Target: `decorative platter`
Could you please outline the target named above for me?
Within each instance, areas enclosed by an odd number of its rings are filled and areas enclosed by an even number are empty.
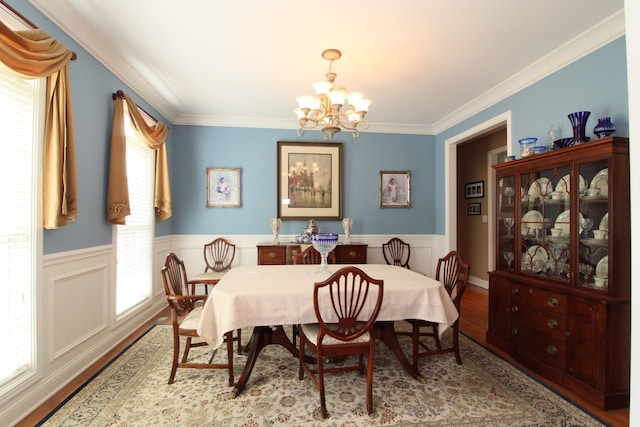
[[[598,263],[595,270],[595,276],[601,278],[607,278],[608,280],[608,256],[604,256]]]
[[[608,231],[608,224],[609,222],[608,211],[603,217],[599,225],[599,229],[604,231]]]
[[[532,182],[529,188],[528,193],[530,200],[534,201],[539,198],[544,199],[548,198],[550,194],[553,190],[553,187],[548,178],[542,177]]]
[[[539,273],[543,268],[548,260],[548,254],[546,250],[543,246],[537,245],[533,245],[527,249],[522,261],[522,269],[525,271],[530,271],[534,273]]]
[[[571,215],[570,210],[566,210],[560,214],[556,219],[554,226],[554,228],[559,228],[563,230],[563,236],[570,236],[570,217]],[[579,212],[579,225],[578,234],[580,234],[583,230],[584,216]]]
[[[595,175],[590,184],[590,188],[593,189],[597,188],[600,189],[599,197],[604,197],[608,196],[608,168],[604,168]]]
[[[570,187],[570,174],[566,174],[556,185],[555,192],[569,193]],[[579,174],[579,193],[582,194],[586,189],[586,182],[583,176]]]

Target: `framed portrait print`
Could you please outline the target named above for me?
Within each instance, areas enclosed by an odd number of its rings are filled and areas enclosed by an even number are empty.
[[[211,167],[206,169],[207,175],[207,202],[206,207],[241,207],[241,187],[240,168],[215,168]]]
[[[470,215],[481,215],[481,204],[479,203],[471,203],[467,205],[468,210],[467,214]]]
[[[410,171],[380,171],[380,208],[410,208]]]
[[[334,219],[342,219],[342,143],[311,143],[279,141],[277,145],[277,205],[278,217],[284,220]]]
[[[476,181],[478,182],[465,183],[465,199],[476,198],[484,198],[484,181]]]

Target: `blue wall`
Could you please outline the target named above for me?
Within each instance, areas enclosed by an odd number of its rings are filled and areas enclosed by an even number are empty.
[[[444,149],[446,140],[508,110],[512,111],[514,145],[522,136],[537,136],[543,140],[550,124],[560,127],[563,136],[570,136],[571,129],[566,115],[574,111],[588,110],[593,112],[586,129],[592,130],[598,117],[609,115],[618,127],[617,135],[628,135],[626,56],[624,38],[620,38],[576,62],[435,136],[365,133],[357,140],[346,134],[337,134],[335,142],[344,142],[344,187],[343,214],[354,219],[354,234],[444,234]],[[276,161],[277,141],[322,141],[320,132],[309,132],[300,139],[293,130],[256,129],[190,126],[172,126],[168,142],[174,209],[174,218],[156,225],[156,235],[161,236],[175,234],[270,234],[269,218],[276,216]],[[111,244],[112,228],[106,221],[106,199],[110,133],[113,105],[111,94],[119,89],[126,91],[143,109],[169,125],[166,119],[25,0],[12,0],[11,5],[30,20],[76,52],[79,58],[71,64],[71,73],[78,161],[79,209],[78,221],[56,230],[44,231],[44,253],[52,253]],[[242,208],[206,208],[206,167],[238,167],[242,169]],[[380,170],[411,170],[411,209],[379,209],[379,174]],[[285,221],[280,232],[298,234],[304,221]],[[338,221],[319,221],[323,231],[342,231]]]
[[[113,108],[112,93],[120,89],[128,93],[136,103],[160,121],[169,124],[168,120],[143,100],[131,89],[30,4],[25,0],[11,0],[11,6],[36,25],[63,43],[77,54],[78,59],[70,63],[70,73],[75,125],[78,192],[78,220],[56,230],[44,230],[43,250],[46,254],[110,244],[112,240],[112,226],[106,222],[106,203],[109,151]],[[156,234],[160,236],[171,234],[171,220],[156,224]],[[174,131],[171,129],[168,143],[170,153]]]
[[[450,128],[436,136],[436,157],[442,160],[435,163],[436,169],[436,200],[444,201],[445,172],[444,163],[445,141],[509,110],[512,112],[512,149],[514,154],[519,155],[518,139],[531,136],[538,137],[539,142],[546,140],[549,127],[554,124],[560,132],[560,137],[572,137],[572,127],[566,115],[578,111],[592,111],[586,127],[588,137],[596,139],[592,132],[599,117],[610,116],[617,127],[615,136],[629,136],[629,125],[626,50],[625,38],[622,37],[614,41],[543,79]],[[435,229],[437,234],[445,234],[445,209],[443,201],[436,204],[436,222]]]
[[[277,216],[277,141],[324,141],[319,131],[308,132],[302,137],[297,136],[295,130],[281,130],[191,126],[175,126],[174,151],[171,161],[174,214],[172,230],[174,234],[270,234],[269,218]],[[382,134],[366,132],[357,140],[347,133],[337,134],[331,142],[343,142],[343,215],[354,219],[354,234],[433,233],[435,221],[433,205],[435,176],[434,136]],[[206,208],[206,167],[241,168],[242,208]],[[411,209],[380,209],[380,170],[411,170]],[[282,221],[281,234],[299,234],[305,221]],[[317,221],[321,229],[327,232],[343,232],[339,221]]]

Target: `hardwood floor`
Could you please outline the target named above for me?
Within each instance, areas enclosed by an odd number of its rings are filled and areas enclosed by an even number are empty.
[[[464,334],[520,368],[534,378],[568,398],[606,423],[615,427],[629,426],[629,408],[606,411],[601,410],[562,387],[556,384],[541,378],[520,365],[511,358],[496,348],[486,343],[485,336],[487,325],[488,290],[471,285],[467,289],[462,302],[460,329]],[[121,351],[149,328],[152,324],[160,322],[164,323],[164,319],[169,313],[163,311],[156,321],[150,322],[137,330],[126,340],[115,348],[57,393],[50,399],[23,420],[16,425],[20,427],[33,426],[43,418],[59,404]]]

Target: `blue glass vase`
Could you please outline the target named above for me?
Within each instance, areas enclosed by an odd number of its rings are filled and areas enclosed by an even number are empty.
[[[568,117],[571,123],[573,130],[574,145],[583,143],[589,141],[585,135],[586,124],[589,116],[592,113],[588,111],[583,111],[579,112],[575,112],[568,115]]]
[[[593,130],[594,134],[598,136],[598,138],[602,138],[607,137],[613,135],[616,129],[615,125],[611,121],[610,117],[605,117],[598,119],[598,123]]]

